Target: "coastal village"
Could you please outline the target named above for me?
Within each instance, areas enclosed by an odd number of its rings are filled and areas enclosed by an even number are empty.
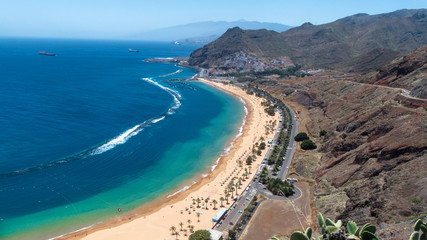
[[[232,55],[226,57],[225,60],[218,64],[218,67],[213,67],[208,69],[209,74],[214,76],[221,75],[226,75],[231,73],[248,72],[260,72],[272,70],[282,70],[295,65],[288,56],[276,58],[261,58],[254,55],[249,54],[245,51],[240,51]]]

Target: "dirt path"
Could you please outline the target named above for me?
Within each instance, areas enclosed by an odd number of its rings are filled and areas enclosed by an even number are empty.
[[[287,200],[267,200],[262,202],[242,234],[240,239],[245,240],[266,240],[274,236],[289,236],[293,231],[307,228],[310,225],[311,219],[310,197],[312,197],[309,191],[309,184],[300,182],[295,185],[301,190],[302,194],[299,198],[291,201]]]

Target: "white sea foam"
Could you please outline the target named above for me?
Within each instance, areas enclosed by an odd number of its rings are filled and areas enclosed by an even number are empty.
[[[234,142],[241,136],[243,135],[243,130],[244,126],[246,123],[247,116],[248,114],[248,110],[246,106],[245,107],[246,103],[242,98],[239,97],[240,101],[244,104],[244,108],[245,114],[238,132],[231,142],[228,147],[224,149],[224,151],[221,156],[228,156],[230,151],[234,146]]]
[[[152,120],[152,123],[156,123],[164,119],[166,117],[164,116],[161,117],[157,119]]]
[[[110,150],[114,148],[119,145],[126,143],[131,137],[136,136],[140,132],[147,126],[151,124],[154,124],[164,119],[167,116],[163,116],[156,119],[146,121],[133,127],[129,129],[102,145],[90,152],[90,155],[98,155]],[[143,80],[157,86],[166,91],[172,95],[174,99],[174,104],[167,112],[168,115],[173,114],[175,110],[181,106],[181,102],[179,100],[182,96],[178,92],[172,89],[166,87],[156,82],[149,78],[143,78]]]
[[[214,165],[212,165],[211,170],[212,173],[216,167],[217,167],[220,160],[220,156],[219,159],[218,157]]]
[[[139,127],[142,124],[139,124],[130,129],[127,130],[118,136],[114,138],[106,143],[100,146],[91,152],[91,155],[96,155],[101,154],[107,151],[112,149],[118,145],[119,145],[123,144],[127,142],[127,140],[136,135],[143,129]]]
[[[90,228],[96,225],[95,224],[85,227],[82,228],[68,233],[48,239],[49,240],[53,240],[64,237],[64,236],[69,235],[74,233],[78,233],[79,232]]]
[[[174,113],[174,110],[178,109],[181,105],[181,104],[180,100],[182,97],[179,92],[164,86],[154,81],[150,78],[143,78],[143,80],[152,84],[166,91],[173,96],[174,100],[174,104],[172,106],[168,111],[167,114],[170,115]]]
[[[169,198],[177,194],[185,191],[191,187],[193,185],[190,185],[186,186],[174,193],[167,196],[167,198]],[[195,183],[194,181],[193,186]]]

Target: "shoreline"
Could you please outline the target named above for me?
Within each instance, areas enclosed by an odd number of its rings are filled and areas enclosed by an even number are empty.
[[[104,222],[53,238],[51,239],[113,239],[126,236],[126,239],[130,239],[141,238],[141,233],[144,236],[151,235],[150,239],[164,239],[172,236],[169,230],[171,221],[178,228],[179,221],[173,218],[179,219],[187,225],[187,221],[182,221],[183,217],[193,219],[196,231],[198,229],[210,228],[214,225],[210,220],[216,211],[211,207],[205,210],[199,209],[206,214],[199,218],[205,218],[200,223],[195,221],[195,214],[183,214],[183,206],[191,206],[191,200],[202,193],[206,193],[205,187],[215,190],[210,196],[215,199],[214,194],[217,200],[223,188],[219,180],[223,181],[220,177],[228,172],[233,164],[231,160],[239,155],[243,158],[242,149],[248,147],[244,142],[246,136],[254,139],[249,142],[255,141],[258,136],[249,134],[251,125],[258,119],[255,113],[259,113],[259,118],[261,118],[261,113],[259,108],[263,109],[261,105],[256,105],[253,99],[247,100],[251,97],[238,87],[232,86],[221,86],[222,84],[210,82],[201,78],[199,81],[209,85],[227,93],[239,99],[244,103],[246,113],[244,117],[237,133],[227,144],[220,156],[209,165],[205,170],[196,176],[184,181],[175,188],[158,197],[157,199],[143,205],[134,210],[112,218]],[[255,173],[257,164],[253,164],[252,176]],[[263,157],[258,159],[259,164]],[[243,186],[241,192],[247,187]],[[260,126],[263,132],[264,126]],[[170,225],[166,225],[162,222],[166,222]],[[139,226],[137,231],[135,225]],[[248,184],[249,180],[243,183]],[[165,216],[169,216],[166,221]],[[161,221],[163,224],[156,223]]]

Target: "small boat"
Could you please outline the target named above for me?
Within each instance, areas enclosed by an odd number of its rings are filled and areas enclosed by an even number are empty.
[[[136,50],[129,48],[128,50],[129,52],[133,52],[138,53],[139,51],[140,50]]]
[[[39,51],[39,55],[52,56],[56,56],[56,54],[52,53],[48,53],[43,51]]]

